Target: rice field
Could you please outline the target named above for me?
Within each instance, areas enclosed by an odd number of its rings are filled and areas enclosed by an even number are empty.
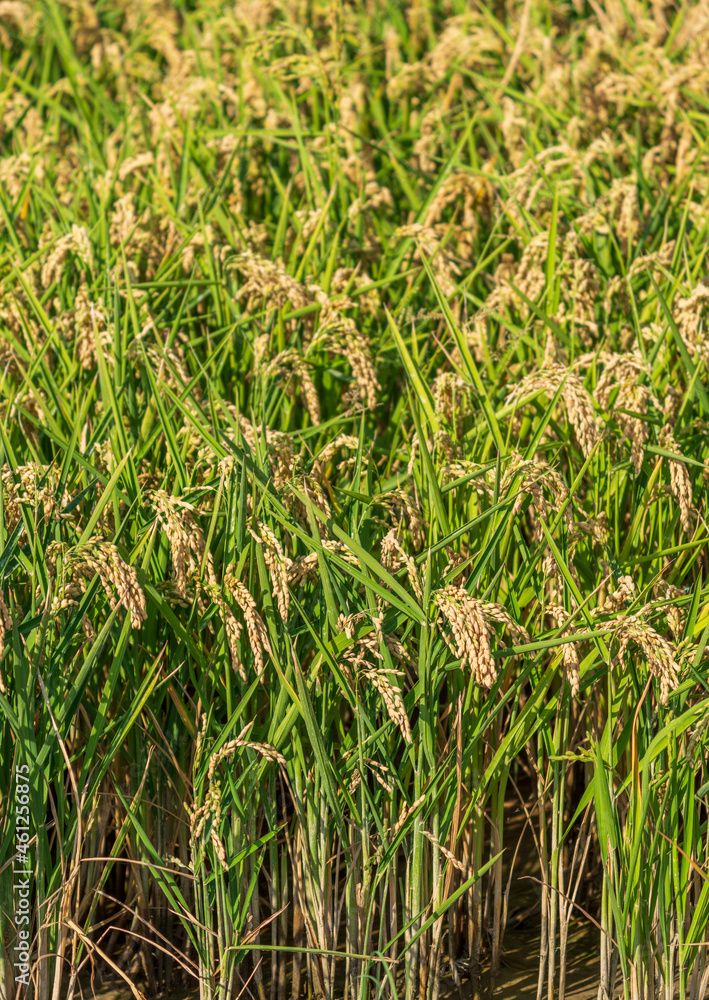
[[[654,0],[72,0],[0,0],[0,1000],[77,1000],[117,988],[121,997],[193,996],[203,1000],[509,1000],[509,953],[523,931],[537,1000],[572,997],[571,942],[581,935],[591,953],[593,1000],[701,1000],[709,995],[709,565],[707,515],[709,472],[709,3]]]

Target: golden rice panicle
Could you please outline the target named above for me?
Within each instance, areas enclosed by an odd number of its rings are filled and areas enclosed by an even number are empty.
[[[331,306],[324,309],[321,323],[312,342],[321,349],[345,358],[352,372],[353,381],[343,400],[346,408],[355,407],[358,403],[371,411],[376,408],[381,388],[371,354],[370,344],[365,334],[360,331],[352,318],[340,314],[338,310]]]
[[[435,228],[416,223],[397,228],[393,237],[397,239],[414,238],[417,249],[414,254],[414,261],[422,264],[422,254],[429,260],[433,273],[443,295],[449,297],[455,294],[457,286],[457,279],[461,276],[462,272],[452,258],[450,253],[441,248],[441,237]]]
[[[131,174],[141,171],[146,167],[154,165],[155,159],[154,154],[148,150],[131,157],[126,158],[121,164],[118,174],[118,180],[121,182],[125,181]]]
[[[216,237],[213,226],[209,223],[206,223],[204,232],[198,231],[192,234],[188,240],[183,246],[180,253],[182,268],[184,274],[188,274],[193,268],[198,250],[208,246],[215,246],[216,242]]]
[[[226,851],[223,843],[218,833],[215,825],[212,825],[210,833],[210,839],[219,862],[223,871],[227,872],[229,868],[226,856]]]
[[[589,456],[602,436],[591,398],[578,376],[573,373],[567,373],[562,392],[562,396],[566,405],[568,418],[575,432],[580,445],[585,456]],[[563,371],[556,374],[560,382],[564,376]]]
[[[203,711],[199,724],[196,723],[196,730],[195,745],[193,763],[193,771],[196,771],[200,766],[206,738],[208,723],[208,713]]]
[[[317,391],[309,367],[299,353],[293,348],[288,348],[275,356],[267,365],[265,371],[267,375],[285,377],[285,390],[288,396],[292,397],[297,389],[302,395],[313,426],[321,423],[321,411]],[[255,364],[260,360],[257,354],[255,344]]]
[[[237,255],[228,262],[228,267],[239,271],[247,279],[236,295],[236,299],[246,299],[246,312],[252,312],[257,302],[266,298],[270,308],[279,309],[288,303],[295,310],[309,306],[317,297],[317,292],[322,291],[315,285],[310,289],[290,276],[281,262],[267,259],[249,250]]]
[[[312,552],[305,555],[296,556],[290,563],[288,571],[288,581],[289,585],[301,586],[308,580],[312,580],[317,579],[318,561],[318,552]]]
[[[357,620],[363,616],[364,612],[358,614],[346,614],[342,612],[338,615],[337,628],[338,632],[344,633],[349,640],[353,640],[355,636],[355,625]]]
[[[410,583],[420,603],[423,599],[421,579],[414,560],[411,556],[406,553],[398,538],[398,527],[391,527],[382,541],[381,552],[383,564],[387,570],[396,572],[402,565],[406,567]]]
[[[633,242],[637,234],[641,221],[638,197],[638,186],[635,178],[614,178],[609,192],[609,204],[611,216],[615,222],[618,239],[624,254]]]
[[[190,581],[199,592],[201,585],[201,567],[205,563],[207,582],[213,586],[217,585],[211,553],[205,552],[206,546],[203,534],[195,518],[196,508],[185,500],[168,494],[164,489],[148,491],[147,499],[157,516],[155,521],[162,526],[168,538],[172,559],[172,577],[178,594],[183,598],[187,598],[187,585]]]
[[[577,697],[580,687],[580,663],[577,650],[577,643],[569,642],[562,646],[563,665],[565,674],[570,683],[572,696]],[[546,611],[555,621],[557,627],[561,628],[570,618],[569,614],[562,606],[554,604],[546,604]],[[562,637],[566,638],[572,634],[571,628],[564,628],[561,633]]]
[[[679,685],[679,666],[676,660],[672,646],[638,614],[618,619],[613,625],[615,636],[620,640],[618,660],[622,662],[623,657],[631,643],[639,646],[647,660],[651,672],[660,682],[660,702],[667,705],[670,690],[676,690]]]
[[[47,547],[45,554],[48,578],[51,580],[57,576],[57,566],[61,559],[59,582],[52,600],[50,611],[55,614],[67,607],[77,605],[75,598],[85,591],[86,585],[82,577],[78,574],[67,572],[66,554],[70,550],[67,543],[53,541]],[[36,599],[40,598],[40,591],[38,586],[36,593]]]
[[[319,481],[314,475],[306,473],[303,477],[302,482],[303,492],[313,505],[321,510],[329,521],[333,517],[328,494]],[[298,500],[297,510],[301,523],[305,525],[309,523],[306,505]],[[318,531],[322,539],[326,538],[328,533],[327,527],[318,517],[317,522]]]
[[[321,412],[319,399],[317,390],[309,367],[301,357],[297,355],[297,359],[294,362],[294,370],[301,383],[301,392],[313,426],[320,424],[321,420]]]
[[[692,483],[685,463],[679,460],[669,459],[670,469],[671,490],[680,507],[680,520],[684,531],[687,536],[691,536],[694,530],[693,521],[698,515],[692,503]],[[662,429],[660,435],[660,443],[662,447],[677,454],[680,450],[673,436],[671,426],[667,423]]]
[[[224,627],[230,654],[231,665],[243,682],[247,682],[247,675],[239,653],[239,641],[242,631],[242,626],[236,618],[218,586],[207,583],[202,585],[205,592],[219,609]]]
[[[566,408],[568,420],[573,428],[584,455],[588,457],[599,440],[601,435],[592,399],[577,374],[562,365],[554,364],[549,367],[524,378],[507,396],[506,404],[519,403],[539,392],[543,392],[552,399],[561,385],[561,398]]]
[[[437,416],[442,417],[450,427],[454,429],[459,437],[462,430],[462,420],[465,410],[470,409],[472,401],[472,388],[461,376],[454,372],[442,372],[434,379],[432,390],[434,401],[434,410]]]
[[[528,632],[525,627],[514,621],[506,610],[499,603],[481,602],[480,605],[483,615],[488,622],[494,622],[502,624],[506,627],[515,642],[522,644],[531,642],[530,637]]]
[[[285,758],[271,745],[250,741],[246,738],[254,723],[252,719],[237,737],[226,743],[221,749],[211,756],[208,769],[208,777],[211,781],[218,765],[225,760],[230,759],[239,748],[252,748],[263,757],[285,765]]]
[[[687,611],[676,604],[664,605],[664,613],[673,638],[676,644],[681,644],[686,618]],[[671,600],[676,600],[684,596],[683,590],[663,579],[658,581],[654,588],[655,594]]]
[[[565,585],[564,575],[553,551],[547,547],[542,562],[542,576],[548,584],[548,595],[552,603],[559,603],[563,600],[562,595]],[[567,554],[567,567],[570,575],[579,589],[583,587],[574,560],[575,548],[582,533],[576,533],[576,524],[570,533],[570,541]]]
[[[229,566],[224,577],[224,585],[242,611],[253,656],[256,673],[259,679],[262,675],[265,667],[264,653],[272,654],[271,648],[266,627],[258,612],[254,599],[244,584],[236,578],[233,566]]]
[[[290,435],[267,428],[263,431],[266,448],[270,462],[274,485],[277,490],[281,490],[293,475],[297,462]],[[251,423],[243,414],[238,414],[233,404],[227,404],[227,408],[235,419],[237,423],[241,434],[251,450],[256,449],[257,432]]]
[[[533,237],[525,246],[515,271],[513,284],[528,298],[535,300],[541,292],[546,281],[544,264],[547,256],[549,240],[548,233],[544,232]],[[517,308],[526,315],[528,307],[519,298],[512,288],[508,287],[507,293],[515,303]]]
[[[362,671],[362,676],[370,681],[382,697],[388,716],[399,729],[405,742],[409,744],[413,743],[411,728],[400,691],[390,680],[390,672],[384,670],[372,669]]]
[[[394,790],[394,785],[386,779],[386,775],[390,774],[390,769],[378,761],[368,757],[363,757],[363,761],[377,782],[391,795]],[[349,787],[350,794],[354,793],[361,783],[362,774],[359,765],[357,761]],[[343,757],[348,757],[352,754],[344,752]]]
[[[680,608],[675,605],[669,605],[666,609],[665,613],[670,630],[675,643],[681,642],[685,621],[685,616]]]
[[[474,874],[471,869],[462,862],[450,851],[431,833],[427,831],[422,831],[423,835],[430,841],[453,866],[457,870],[463,874],[466,879],[471,878]]]
[[[469,669],[479,685],[487,689],[491,688],[496,680],[497,672],[491,651],[489,634],[483,611],[482,603],[468,594],[466,590],[449,584],[434,595],[434,603],[452,631],[455,643],[455,653],[461,660],[462,669]]]
[[[360,786],[361,784],[361,772],[357,766],[354,771],[351,779],[348,786],[348,791],[350,795],[353,795]]]
[[[381,649],[381,645],[386,645],[392,655],[401,660],[410,661],[408,656],[401,643],[394,637],[383,634],[383,611],[372,616],[374,632],[356,638],[356,623],[367,616],[365,612],[346,615],[342,613],[338,616],[337,628],[339,632],[344,633],[353,644],[342,651],[341,658],[347,666],[345,672],[350,682],[359,677],[370,681],[382,698],[388,715],[399,729],[406,743],[412,743],[411,726],[406,712],[400,690],[392,681],[392,676],[400,673],[378,666],[384,659]]]
[[[292,585],[301,585],[308,579],[312,580],[317,579],[318,563],[318,552],[311,552],[306,555],[296,557],[289,561],[288,576],[288,582]],[[334,539],[322,538],[322,545],[325,550],[338,555],[353,566],[359,566],[358,559],[345,544]]]
[[[680,334],[690,353],[697,355],[705,361],[709,362],[709,339],[707,335],[706,312],[709,302],[709,284],[699,283],[688,296],[677,299],[673,311],[675,321],[679,329]]]
[[[424,173],[429,173],[437,166],[434,157],[439,143],[443,125],[443,121],[440,107],[434,106],[424,115],[418,125],[418,138],[414,141],[413,151],[418,161],[419,169]]]
[[[632,416],[622,411],[630,410],[643,415],[647,413],[647,406],[650,401],[660,410],[660,405],[647,385],[641,385],[639,381],[640,375],[650,375],[648,366],[639,355],[627,354],[600,355],[599,360],[604,362],[604,370],[597,383],[593,398],[602,409],[608,410],[611,395],[617,387],[613,415],[622,432],[631,444],[631,454],[630,459],[636,474],[640,473],[643,461],[645,445],[649,435],[647,423],[642,417]]]
[[[190,821],[190,839],[193,844],[199,840],[203,833],[207,823],[212,822],[213,827],[218,827],[221,817],[221,785],[218,778],[211,781],[206,795],[203,804],[195,808],[188,807],[188,813]]]
[[[13,626],[12,620],[2,591],[0,591],[0,660],[5,652],[5,639],[7,632],[11,630]],[[0,693],[6,694],[7,692],[2,673],[0,670]]]
[[[684,398],[684,394],[681,389],[674,387],[669,383],[663,388],[664,397],[663,404],[661,408],[666,423],[673,427]]]
[[[380,650],[378,635],[369,633],[356,638],[356,623],[365,618],[367,613],[363,611],[358,613],[348,614],[341,613],[338,618],[337,626],[338,632],[343,632],[350,641],[354,640],[354,644],[344,649],[341,655],[343,660],[349,664],[355,674],[372,666],[372,662],[382,661],[384,657]]]
[[[261,545],[266,566],[270,575],[273,593],[281,618],[285,623],[288,619],[290,600],[288,581],[291,560],[286,557],[279,541],[271,529],[262,522],[257,522],[257,531],[249,525],[248,529],[257,544]]]
[[[549,506],[544,495],[543,487],[547,488],[553,499],[553,507],[558,511],[566,502],[569,495],[568,489],[558,473],[542,459],[524,459],[520,453],[514,451],[501,482],[501,491],[504,495],[519,476],[517,487],[520,493],[513,507],[513,515],[519,515],[525,499],[525,494],[531,496],[533,504],[542,518],[546,519],[549,514]],[[566,504],[564,518],[567,525],[572,526],[572,512],[570,504]],[[541,536],[541,529],[537,524],[533,540],[537,541]]]
[[[419,549],[424,543],[424,530],[426,523],[419,505],[415,498],[403,489],[397,489],[377,497],[377,502],[383,506],[392,513],[396,525],[398,529],[408,528],[411,533],[414,548]]]
[[[348,459],[343,459],[337,467],[339,471],[354,463],[360,440],[352,435],[341,434],[327,444],[318,455],[312,467],[311,474],[318,481],[325,479],[325,471],[329,463],[338,451],[345,448],[355,454]]]
[[[598,268],[593,261],[585,259],[574,259],[575,254],[569,252],[571,242],[568,237],[564,242],[564,259],[560,269],[565,274],[570,272],[570,282],[564,282],[562,286],[563,300],[560,304],[556,316],[557,321],[561,323],[566,317],[584,346],[593,346],[598,335],[598,325],[596,321],[596,304],[600,289]]]
[[[633,598],[635,591],[635,584],[632,578],[628,575],[624,575],[619,578],[618,583],[618,588],[607,596],[602,606],[601,610],[605,613],[612,613],[623,609]]]
[[[147,617],[145,596],[138,582],[136,570],[121,558],[115,545],[94,535],[85,543],[71,547],[63,543],[51,542],[47,550],[47,565],[51,576],[55,573],[57,555],[62,554],[62,577],[59,591],[55,599],[59,601],[55,611],[67,597],[72,597],[86,589],[86,581],[98,575],[112,610],[120,604],[129,612],[132,627],[138,629]]]
[[[424,803],[426,796],[422,795],[408,806],[405,802],[402,807],[397,820],[392,831],[392,838],[395,838],[400,832],[411,815]]]
[[[73,224],[71,232],[64,235],[54,244],[41,272],[41,283],[44,288],[48,288],[61,274],[62,267],[69,254],[73,252],[89,267],[93,267],[93,256],[88,234],[85,227]]]
[[[266,365],[269,352],[270,338],[270,333],[263,333],[254,337],[252,345],[253,357],[253,366],[255,372],[259,372]]]
[[[46,523],[53,514],[63,519],[69,519],[74,515],[57,512],[57,507],[65,508],[71,501],[68,491],[64,488],[61,498],[56,497],[61,477],[61,471],[57,465],[42,465],[33,462],[13,469],[6,465],[2,469],[2,481],[5,524],[8,531],[13,531],[22,517],[22,505],[27,504],[36,509],[41,508]]]
[[[414,432],[411,438],[410,451],[410,455],[407,467],[407,476],[409,480],[413,480],[416,457],[416,453],[420,445],[418,433]]]
[[[94,299],[90,296],[84,275],[82,274],[72,309],[63,312],[57,319],[56,327],[64,338],[72,342],[81,368],[85,370],[96,369],[98,362],[97,339],[102,349],[112,345],[112,336],[108,328],[105,306],[101,297]],[[109,365],[113,363],[112,353],[106,351],[106,361]]]
[[[330,283],[330,295],[333,299],[333,305],[339,312],[356,307],[373,315],[377,315],[381,308],[381,301],[378,289],[370,287],[374,283],[372,278],[360,262],[356,267],[337,267],[333,273]],[[356,289],[359,293],[355,302],[348,294],[349,288]]]
[[[458,256],[470,259],[475,249],[475,238],[482,217],[489,221],[494,192],[491,182],[486,177],[474,176],[462,170],[455,169],[443,180],[431,202],[424,219],[424,225],[431,228],[442,227],[453,231]],[[460,220],[447,225],[443,220],[445,209],[453,204],[458,210],[456,214]]]
[[[136,570],[121,559],[115,545],[98,540],[95,553],[97,572],[100,567],[106,566],[106,578],[115,587],[119,601],[130,613],[132,628],[139,628],[147,617],[145,596],[138,582]],[[106,582],[102,576],[102,581],[106,589]]]

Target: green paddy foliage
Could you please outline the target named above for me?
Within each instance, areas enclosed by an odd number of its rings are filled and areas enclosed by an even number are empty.
[[[539,1000],[567,995],[569,939],[583,931],[596,953],[598,998],[700,1000],[707,995],[709,614],[706,483],[709,478],[707,329],[709,7],[704,3],[332,0],[0,0],[0,998],[16,996],[18,808],[30,807],[28,977],[31,1000],[72,1000],[116,976],[135,997],[198,988],[200,1000],[368,1000],[498,996],[509,917],[534,893]]]

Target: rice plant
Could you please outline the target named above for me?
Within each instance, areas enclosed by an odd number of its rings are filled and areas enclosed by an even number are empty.
[[[0,0],[0,728],[0,999],[67,1000],[116,984],[137,999],[177,992],[207,1000],[434,1000],[514,995],[506,949],[521,925],[532,933],[536,1000],[564,999],[575,987],[572,951],[579,934],[592,950],[597,1000],[700,1000],[709,994],[708,551],[709,415],[706,256],[709,215],[707,128],[708,4],[624,0],[538,2],[275,0]]]

